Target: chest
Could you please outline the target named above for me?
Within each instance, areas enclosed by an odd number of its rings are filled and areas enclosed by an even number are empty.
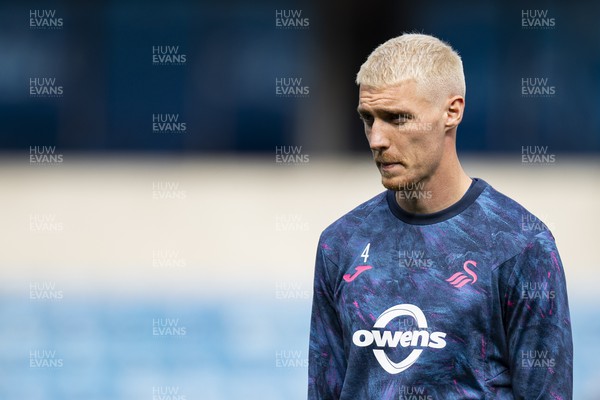
[[[403,236],[383,235],[373,238],[357,238],[350,253],[345,257],[337,281],[336,300],[345,330],[349,333],[362,329],[372,329],[375,324],[391,326],[396,330],[404,332],[420,326],[429,329],[435,325],[446,328],[460,325],[464,328],[481,325],[490,311],[492,288],[494,281],[492,253],[487,249],[461,237],[429,238],[426,234],[412,235],[412,241]],[[390,311],[395,314],[390,319]],[[408,311],[399,312],[403,308]]]

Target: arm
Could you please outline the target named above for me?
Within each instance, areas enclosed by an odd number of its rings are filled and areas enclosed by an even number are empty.
[[[515,399],[557,399],[566,400],[572,398],[572,377],[573,353],[571,327],[565,278],[560,258],[553,237],[547,230],[537,235],[534,241],[527,246],[522,253],[514,257],[511,261],[513,268],[505,288],[505,302],[504,323],[508,343],[509,361],[513,392]]]
[[[310,334],[308,385],[308,400],[330,400],[339,399],[346,370],[346,361],[344,353],[342,330],[333,298],[333,292],[328,269],[334,266],[325,256],[321,245],[319,245],[315,267],[314,286]]]

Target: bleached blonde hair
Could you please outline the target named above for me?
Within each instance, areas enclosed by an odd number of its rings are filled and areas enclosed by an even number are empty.
[[[356,84],[371,86],[378,88],[395,85],[407,80],[414,80],[417,84],[418,90],[422,90],[428,98],[438,98],[445,95],[450,96],[459,95],[465,98],[466,88],[462,62],[459,55],[451,46],[437,38],[429,35],[412,33],[406,33],[400,36],[393,38],[378,46],[368,57],[361,67],[356,78]]]

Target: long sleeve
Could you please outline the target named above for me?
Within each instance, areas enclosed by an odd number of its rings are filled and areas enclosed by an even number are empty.
[[[565,278],[560,258],[552,235],[547,231],[543,231],[518,255],[508,262],[512,268],[505,284],[504,324],[507,336],[511,379],[515,399],[557,399],[566,400],[572,398],[573,345]]]
[[[329,278],[330,274],[329,268],[333,265],[323,254],[323,248],[324,244],[320,244],[318,249],[315,267],[313,301],[312,308],[309,349],[308,396],[309,400],[339,399],[347,365],[345,358],[342,331],[338,314],[333,299],[332,283]]]

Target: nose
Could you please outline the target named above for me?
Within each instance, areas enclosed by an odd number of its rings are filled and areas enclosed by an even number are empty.
[[[368,139],[371,150],[381,150],[389,148],[390,142],[387,134],[386,133],[385,126],[384,122],[378,119],[375,119],[372,126],[370,128],[368,134]]]

